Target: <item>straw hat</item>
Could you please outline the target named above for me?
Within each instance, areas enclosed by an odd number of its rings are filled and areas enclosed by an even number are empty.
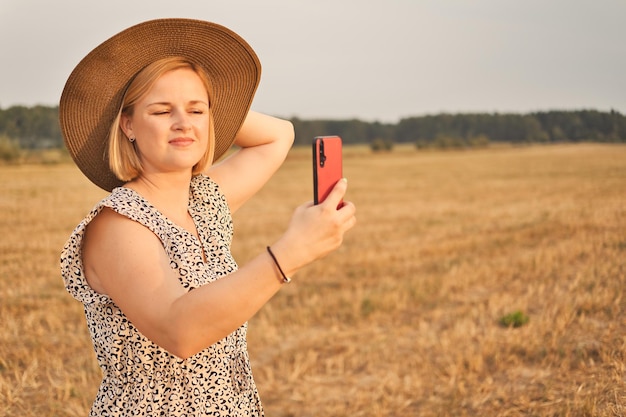
[[[147,65],[159,59],[170,56],[181,56],[201,66],[209,76],[213,89],[213,99],[211,106],[214,117],[216,143],[214,161],[224,154],[232,144],[235,136],[248,112],[260,80],[261,65],[254,51],[239,35],[220,25],[200,20],[172,18],[147,21],[131,27],[113,36],[91,51],[76,67],[68,78],[60,100],[59,111],[61,130],[68,150],[80,170],[95,184],[108,191],[123,184],[108,168],[107,143],[110,127],[119,110],[124,93],[132,77]]]

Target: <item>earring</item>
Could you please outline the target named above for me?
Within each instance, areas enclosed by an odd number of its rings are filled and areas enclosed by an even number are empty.
[[[129,137],[128,138],[129,142],[133,143],[134,142],[136,138],[133,136]]]

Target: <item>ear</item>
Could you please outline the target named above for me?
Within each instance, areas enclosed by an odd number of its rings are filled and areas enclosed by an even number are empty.
[[[133,132],[132,126],[132,122],[130,117],[124,114],[123,113],[120,117],[120,127],[128,139],[129,138],[134,137]]]

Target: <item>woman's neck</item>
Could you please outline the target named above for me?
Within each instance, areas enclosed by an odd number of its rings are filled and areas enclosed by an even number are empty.
[[[132,189],[140,194],[160,211],[174,221],[184,219],[188,214],[189,192],[191,175],[182,175],[176,176],[169,174],[161,174],[157,175],[143,175],[136,178],[126,184],[125,187]]]

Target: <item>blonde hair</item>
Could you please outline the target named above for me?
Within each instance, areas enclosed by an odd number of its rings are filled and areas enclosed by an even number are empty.
[[[160,76],[168,72],[179,69],[191,69],[197,74],[206,88],[209,99],[209,108],[208,112],[209,120],[208,144],[205,153],[192,169],[192,176],[203,172],[213,161],[215,146],[215,136],[213,114],[211,109],[212,97],[212,90],[209,78],[202,68],[182,57],[167,57],[154,62],[138,72],[130,83],[125,93],[119,110],[111,126],[108,138],[108,149],[109,167],[118,179],[125,182],[132,180],[142,173],[143,168],[134,143],[130,142],[121,128],[121,121],[122,115],[132,117],[135,104],[147,93]]]

